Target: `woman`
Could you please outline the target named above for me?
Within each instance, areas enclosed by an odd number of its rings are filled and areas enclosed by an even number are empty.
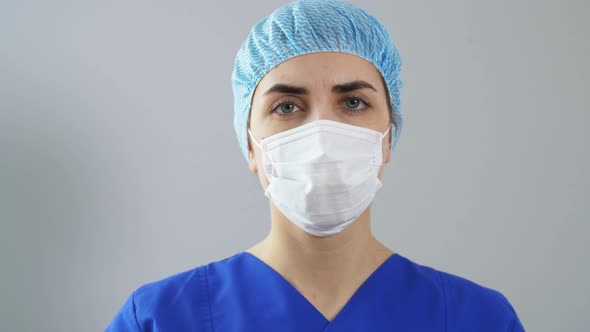
[[[144,285],[133,292],[109,326],[108,331],[431,331],[524,331],[519,318],[508,301],[501,293],[457,276],[417,264],[386,247],[370,233],[370,203],[381,186],[383,167],[389,161],[403,125],[399,97],[401,60],[384,27],[364,10],[344,2],[301,0],[283,6],[256,24],[238,52],[232,77],[235,101],[235,129],[250,170],[258,176],[265,194],[269,198],[272,227],[267,237],[251,248],[227,258]]]

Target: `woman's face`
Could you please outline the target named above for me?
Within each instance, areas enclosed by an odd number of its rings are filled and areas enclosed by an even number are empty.
[[[272,69],[262,78],[253,94],[249,125],[252,134],[258,142],[267,137],[320,119],[326,119],[371,129],[384,133],[389,126],[390,118],[385,88],[380,73],[370,62],[353,54],[334,52],[323,52],[302,55],[289,59]],[[249,136],[249,167],[252,172],[257,173],[264,189],[270,184],[262,168],[262,153]],[[382,149],[384,164],[390,161],[391,131],[382,141]],[[381,180],[383,165],[378,173]]]

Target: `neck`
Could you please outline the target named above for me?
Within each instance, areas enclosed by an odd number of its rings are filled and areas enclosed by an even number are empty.
[[[308,234],[286,218],[271,202],[271,212],[272,226],[269,235],[262,241],[247,251],[256,256],[272,268],[284,278],[330,321],[337,315],[354,293],[378,267],[382,265],[393,253],[387,248],[376,240],[371,233],[370,220],[370,207],[365,210],[358,219],[338,234],[328,237],[318,237]]]
[[[262,241],[248,251],[264,261],[295,284],[312,282],[320,287],[340,287],[339,282],[343,284],[352,283],[356,279],[363,278],[393,253],[373,237],[371,232],[370,217],[370,207],[365,210],[358,219],[338,234],[327,237],[317,237],[307,233],[286,218],[271,202],[271,212],[272,226],[269,235]]]

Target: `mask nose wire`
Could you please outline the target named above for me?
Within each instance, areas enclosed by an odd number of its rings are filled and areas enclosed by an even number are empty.
[[[248,129],[248,133],[251,138],[257,147],[262,150],[262,148],[259,142],[256,140],[252,134],[250,129]],[[390,131],[391,125],[390,123],[386,130],[382,133],[381,134],[381,139],[385,138],[389,133]]]

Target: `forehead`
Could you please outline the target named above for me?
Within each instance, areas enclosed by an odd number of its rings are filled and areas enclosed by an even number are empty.
[[[381,89],[381,75],[375,66],[367,60],[357,55],[353,54],[338,52],[319,52],[296,56],[281,63],[266,73],[260,81],[256,89],[254,94],[261,94],[260,91],[264,91],[271,86],[277,83],[291,84],[318,88],[323,85],[331,87],[332,85],[356,80],[364,80],[372,84],[376,88]]]

